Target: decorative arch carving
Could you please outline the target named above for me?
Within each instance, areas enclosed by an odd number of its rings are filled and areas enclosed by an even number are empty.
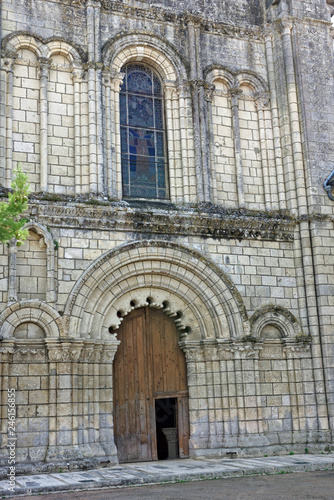
[[[68,299],[65,309],[65,322],[70,336],[75,337],[85,336],[95,338],[108,338],[108,327],[118,328],[122,317],[129,313],[136,304],[147,305],[147,297],[151,297],[153,301],[150,306],[164,308],[166,313],[173,315],[181,311],[176,325],[187,334],[187,338],[196,340],[222,338],[239,338],[249,331],[247,313],[240,295],[231,281],[221,270],[196,251],[174,243],[158,241],[141,241],[124,245],[106,253],[95,261],[84,273],[74,287]]]
[[[263,328],[267,325],[274,325],[280,332],[282,338],[294,338],[302,333],[301,327],[296,317],[288,310],[283,307],[271,304],[264,306],[255,311],[250,320],[251,335],[254,337],[259,337]]]
[[[55,338],[64,337],[64,330],[61,317],[48,303],[31,300],[26,300],[28,301],[17,302],[11,305],[4,310],[0,316],[0,332],[4,339],[12,337],[16,328],[23,323],[34,323],[44,330],[47,338]]]

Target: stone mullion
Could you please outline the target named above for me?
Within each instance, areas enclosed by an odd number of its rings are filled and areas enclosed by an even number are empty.
[[[174,89],[166,86],[164,90],[165,99],[166,115],[167,136],[168,152],[169,173],[170,187],[170,199],[173,203],[177,201],[176,178],[175,175],[176,171],[175,164],[174,138],[173,133],[172,106],[172,96]]]
[[[82,139],[81,134],[82,129],[81,118],[81,81],[82,77],[81,73],[79,69],[74,69],[72,74],[72,78],[74,83],[74,144],[75,166],[75,194],[79,196],[82,192],[82,186],[83,182],[82,173],[82,160],[81,153],[82,155],[81,142]]]
[[[242,93],[239,89],[230,89],[231,102],[232,110],[232,123],[234,138],[235,163],[236,167],[236,181],[237,189],[238,203],[239,207],[245,207],[244,183],[243,168],[241,150],[240,128],[239,121],[239,106],[238,104],[239,98]]]
[[[40,187],[41,191],[48,192],[48,78],[49,64],[48,60],[44,59],[40,59]]]
[[[12,138],[13,130],[13,69],[15,60],[13,59],[7,61],[6,69],[7,73],[7,82],[6,89],[7,87],[6,102],[6,159],[5,182],[5,187],[10,188],[11,184],[12,163],[13,143],[13,136]]]
[[[182,170],[182,160],[181,145],[180,122],[179,102],[176,90],[175,88],[172,94],[172,105],[173,127],[174,142],[175,162],[176,189],[176,200],[181,203],[184,201],[184,176]]]
[[[259,132],[261,153],[262,175],[263,180],[264,198],[266,211],[272,209],[272,197],[271,195],[272,187],[270,183],[269,176],[268,162],[267,149],[266,130],[264,116],[264,109],[267,104],[265,96],[259,96],[256,101],[257,112],[258,114]]]
[[[180,84],[179,89],[179,123],[181,146],[181,155],[183,178],[184,202],[188,203],[190,202],[189,191],[189,180],[190,172],[189,174],[188,154],[187,131],[186,124],[184,90]]]
[[[273,136],[275,159],[277,182],[278,189],[279,207],[282,210],[286,209],[286,198],[284,176],[283,170],[282,153],[280,134],[280,130],[277,99],[276,88],[276,78],[275,73],[272,40],[270,35],[267,35],[265,41],[266,53],[268,76],[271,99],[270,98],[271,108],[271,124],[273,132]],[[285,189],[282,189],[283,185]]]

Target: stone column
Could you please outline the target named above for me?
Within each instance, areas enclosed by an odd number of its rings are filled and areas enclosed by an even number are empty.
[[[48,89],[47,91],[48,84],[49,62],[46,58],[39,58],[40,68],[40,187],[41,191],[48,192]]]
[[[170,199],[173,202],[181,201],[178,199],[177,192],[178,192],[177,185],[178,180],[176,174],[177,173],[176,162],[177,162],[174,142],[173,119],[173,98],[175,91],[175,87],[165,82],[164,93],[166,113],[167,142],[168,155],[169,171],[169,177]]]
[[[116,199],[122,199],[123,194],[122,189],[122,175],[121,152],[120,118],[120,90],[125,74],[122,73],[112,72],[111,89],[111,132],[112,168],[111,180],[112,178],[112,186],[111,191]]]
[[[282,210],[286,210],[285,186],[283,170],[282,155],[278,110],[276,86],[276,78],[274,64],[274,60],[272,44],[272,33],[268,30],[265,34],[265,40],[266,54],[268,78],[271,98],[270,100],[272,119],[271,121],[272,125],[274,146],[276,170],[279,202],[279,208]]]
[[[239,122],[239,113],[238,100],[240,95],[242,95],[242,91],[236,88],[232,88],[229,92],[230,92],[232,108],[232,123],[234,135],[235,162],[236,166],[236,175],[237,189],[238,201],[239,207],[244,207],[245,205],[244,187],[243,170],[241,151],[240,129]]]
[[[9,243],[8,248],[9,252],[8,259],[8,287],[7,306],[17,301],[17,292],[16,259],[17,251],[16,240],[14,237]]]
[[[106,191],[109,197],[115,196],[112,189],[113,185],[112,173],[113,169],[113,164],[112,160],[113,154],[113,148],[111,140],[111,129],[112,125],[111,118],[111,75],[109,69],[105,68],[103,72],[103,104],[105,112],[104,121],[104,128],[103,126],[104,133],[105,155],[106,159],[105,164],[105,170],[104,175],[106,187]]]
[[[7,155],[6,151],[7,147],[7,101],[8,87],[8,73],[13,70],[13,65],[15,60],[16,54],[8,51],[2,53],[1,61],[0,74],[0,86],[1,90],[0,95],[0,184],[5,186],[6,172],[6,161]]]
[[[114,339],[110,341],[105,341],[101,357],[100,370],[100,422],[99,426],[100,438],[100,443],[105,453],[106,459],[110,461],[111,465],[118,462],[116,445],[115,447],[114,434],[113,407],[113,362],[118,346],[121,343],[114,336]]]
[[[265,206],[266,210],[271,210],[272,198],[271,194],[274,187],[270,185],[267,151],[268,151],[266,134],[266,130],[264,116],[264,110],[268,107],[269,103],[269,94],[261,94],[256,96],[255,102],[258,114],[259,132],[261,152],[261,158],[264,194]]]
[[[81,136],[81,107],[82,103],[81,96],[81,85],[83,77],[83,71],[79,68],[73,68],[72,74],[72,78],[74,85],[74,144],[75,166],[75,194],[79,196],[82,192],[82,187],[83,181],[82,177]]]
[[[282,38],[287,88],[289,114],[292,142],[292,146],[295,180],[297,195],[297,202],[298,214],[301,219],[299,226],[305,293],[308,316],[308,322],[309,330],[314,339],[312,343],[312,357],[314,373],[314,377],[316,381],[316,388],[317,406],[320,429],[326,430],[330,428],[327,404],[327,394],[330,390],[328,383],[324,378],[324,371],[322,345],[319,326],[320,322],[318,311],[318,301],[316,293],[310,226],[306,218],[308,217],[308,208],[306,192],[306,175],[304,167],[301,138],[300,122],[298,106],[297,89],[293,49],[291,40],[293,26],[290,19],[281,20],[280,29]]]
[[[77,423],[76,418],[77,402],[73,398],[78,394],[72,384],[76,382],[75,374],[76,370],[73,367],[73,363],[78,363],[82,347],[82,341],[62,340],[49,338],[44,340],[48,351],[49,367],[49,443],[46,459],[47,462],[61,463],[65,461],[77,462],[83,458],[80,448],[77,444],[78,440],[76,434],[76,429],[72,424]]]
[[[218,204],[217,183],[217,176],[216,167],[214,159],[214,140],[212,115],[212,100],[215,87],[213,84],[206,84],[205,91],[205,99],[207,103],[207,124],[208,128],[207,133],[207,140],[208,162],[211,180],[211,200],[214,204]]]
[[[186,88],[184,83],[178,85],[179,111],[179,126],[180,130],[181,152],[181,163],[183,178],[183,192],[184,202],[189,203],[190,201],[190,176],[189,167],[188,148],[189,148],[187,135],[188,135],[187,125],[186,120],[186,109],[185,100]]]
[[[13,143],[12,136],[13,132],[12,128],[13,114],[13,70],[15,62],[15,57],[5,58],[4,63],[5,69],[7,73],[6,94],[6,155],[5,182],[5,187],[10,188],[11,184],[12,168],[12,161]]]
[[[199,29],[198,22],[192,16],[188,16],[187,19],[188,43],[188,48],[190,64],[190,74],[193,105],[193,118],[194,140],[195,162],[197,193],[197,202],[204,201],[205,197],[204,192],[203,176],[202,153],[201,131],[200,114],[200,103],[197,83],[201,80],[203,74],[199,74],[198,61],[199,61],[197,53],[199,49],[198,44],[198,36],[196,33]]]

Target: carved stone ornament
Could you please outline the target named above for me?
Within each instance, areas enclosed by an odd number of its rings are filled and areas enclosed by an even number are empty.
[[[49,362],[67,362],[78,361],[80,356],[81,348],[80,346],[76,347],[64,346],[53,346],[48,349]]]
[[[14,351],[14,348],[7,347],[7,348],[0,349],[0,358],[3,363],[6,359],[10,360],[8,359],[13,355]]]
[[[45,349],[23,348],[21,349],[15,349],[14,354],[15,358],[19,358],[19,360],[24,361],[28,361],[29,359],[30,358],[39,356],[44,358],[44,357],[46,353]]]
[[[188,362],[203,362],[205,359],[203,351],[198,349],[199,348],[185,348],[184,351],[187,363]]]
[[[204,96],[206,101],[211,102],[212,100],[213,94],[215,90],[215,85],[213,84],[206,84],[205,87],[205,96]]]
[[[304,357],[309,357],[311,354],[311,345],[309,344],[295,343],[297,344],[292,344],[284,346],[283,350],[287,358],[288,357],[295,357],[299,358]]]

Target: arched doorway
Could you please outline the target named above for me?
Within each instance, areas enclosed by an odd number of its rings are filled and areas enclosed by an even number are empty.
[[[162,312],[148,307],[145,307],[134,311],[124,319],[117,336],[121,342],[114,360],[114,418],[115,440],[118,451],[119,462],[154,460],[167,458],[186,457],[189,451],[188,396],[185,357],[178,344],[179,336],[174,321]]]

